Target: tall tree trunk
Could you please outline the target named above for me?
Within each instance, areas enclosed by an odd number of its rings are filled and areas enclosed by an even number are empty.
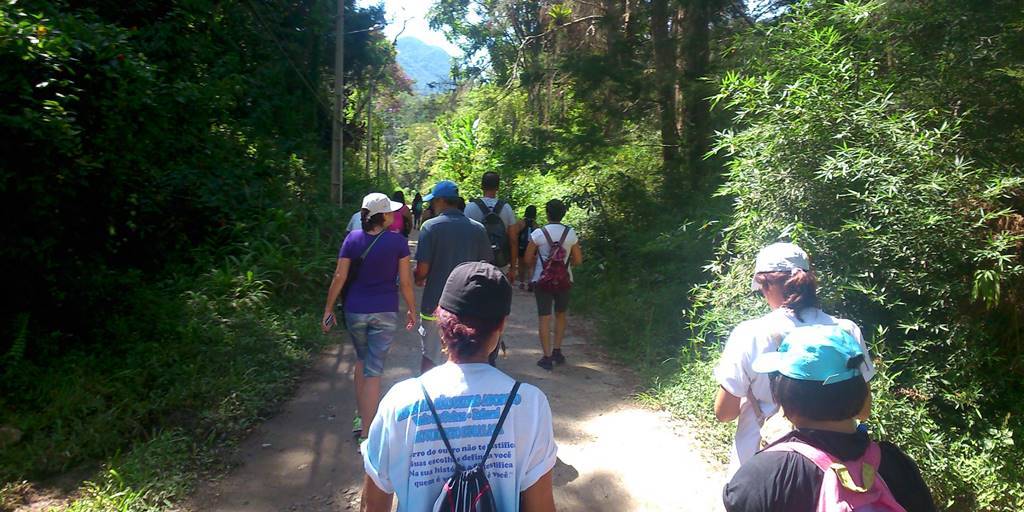
[[[676,82],[677,70],[675,44],[669,36],[669,19],[668,0],[651,0],[651,33],[654,53],[656,98],[660,113],[659,119],[662,150],[663,169],[666,192],[670,194],[681,188],[679,157],[679,133],[677,129]]]
[[[682,20],[683,26],[683,37],[682,41],[683,63],[679,86],[683,96],[682,111],[685,139],[684,143],[685,158],[690,174],[692,184],[697,185],[703,178],[703,155],[709,150],[710,122],[710,104],[706,98],[710,95],[707,85],[701,79],[707,75],[710,56],[710,23],[713,9],[706,0],[688,0]]]

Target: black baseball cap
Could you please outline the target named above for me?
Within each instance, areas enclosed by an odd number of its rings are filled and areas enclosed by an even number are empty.
[[[452,313],[490,320],[499,320],[509,315],[511,310],[512,288],[504,274],[494,265],[484,262],[467,262],[456,266],[448,277],[439,301],[439,306]]]

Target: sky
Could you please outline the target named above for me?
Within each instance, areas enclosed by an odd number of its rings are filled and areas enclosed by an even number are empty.
[[[405,29],[401,35],[414,37],[428,44],[441,47],[451,55],[458,56],[462,54],[457,47],[448,42],[442,32],[430,30],[426,15],[434,2],[430,0],[357,0],[357,4],[361,6],[384,4],[388,23],[384,34],[393,39],[402,29],[404,23]]]

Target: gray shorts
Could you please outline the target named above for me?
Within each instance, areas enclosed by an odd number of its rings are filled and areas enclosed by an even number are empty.
[[[442,345],[436,320],[426,319],[421,314],[421,323],[419,331],[421,342],[421,350],[423,357],[427,358],[436,365],[441,365],[447,361],[447,357],[442,351]]]
[[[552,305],[556,313],[564,313],[568,310],[570,294],[570,290],[566,290],[554,293],[543,290],[536,286],[534,292],[539,316],[548,316],[552,314]]]

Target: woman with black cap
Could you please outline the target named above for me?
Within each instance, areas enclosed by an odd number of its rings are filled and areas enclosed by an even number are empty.
[[[554,511],[551,471],[555,464],[557,449],[554,441],[551,412],[546,396],[537,387],[517,381],[488,364],[488,355],[496,348],[511,307],[512,286],[498,268],[483,262],[467,262],[456,267],[447,279],[436,314],[448,362],[412,379],[397,384],[384,396],[361,450],[366,472],[363,494],[363,510],[390,511],[392,498],[397,494],[399,511],[430,511],[442,493],[446,480],[455,472],[451,452],[463,469],[482,465],[498,510]],[[494,444],[486,459],[489,441]]]

